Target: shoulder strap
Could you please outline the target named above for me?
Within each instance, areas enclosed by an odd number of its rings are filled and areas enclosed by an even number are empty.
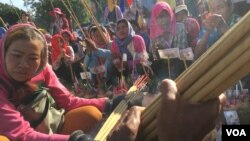
[[[36,120],[31,122],[30,125],[31,123],[31,127],[35,128],[34,129],[44,120],[47,115],[49,108],[49,98],[47,95],[46,100],[45,107],[43,112],[39,119]]]

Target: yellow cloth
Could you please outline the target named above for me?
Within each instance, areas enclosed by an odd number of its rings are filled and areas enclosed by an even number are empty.
[[[85,133],[89,133],[92,128],[102,119],[102,114],[96,107],[92,106],[84,106],[68,111],[65,115],[65,119],[64,124],[61,131],[61,134],[70,134],[74,131],[77,130],[81,130]]]
[[[115,6],[115,2],[112,2],[115,0],[108,0],[108,7],[109,11],[113,11]]]
[[[140,28],[142,28],[143,24],[143,20],[141,16],[139,15],[138,19],[137,23],[138,22]]]
[[[0,135],[0,141],[10,141],[8,138],[2,135]]]

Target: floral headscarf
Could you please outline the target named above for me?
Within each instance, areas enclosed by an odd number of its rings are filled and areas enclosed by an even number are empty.
[[[172,33],[174,36],[176,33],[176,22],[175,17],[173,11],[169,5],[168,3],[164,2],[160,1],[162,2],[157,2],[154,6],[152,10],[151,16],[150,27],[150,39],[154,39],[158,37],[163,34],[167,30],[164,30],[157,21],[157,18],[162,11],[164,10],[169,14],[170,18],[170,24],[168,28],[167,29],[168,32]]]
[[[128,26],[128,36],[124,39],[119,39],[118,35],[116,39],[115,39],[118,46],[121,47],[125,47],[132,41],[134,34],[135,36],[135,31],[133,29],[132,25],[130,24],[131,23],[126,20],[126,19],[122,19],[118,21],[117,24],[118,26],[119,23],[123,23],[122,22],[127,24]]]

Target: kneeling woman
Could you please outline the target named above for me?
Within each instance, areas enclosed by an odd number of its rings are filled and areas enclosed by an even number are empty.
[[[112,60],[117,72],[119,72],[115,74],[119,74],[122,73],[125,77],[129,83],[130,83],[137,78],[139,72],[138,71],[137,66],[141,66],[148,65],[148,58],[149,58],[147,53],[145,43],[142,37],[138,35],[135,35],[135,33],[130,23],[125,19],[122,19],[117,22],[116,31],[117,38],[113,40],[111,47],[111,54],[113,59]]]

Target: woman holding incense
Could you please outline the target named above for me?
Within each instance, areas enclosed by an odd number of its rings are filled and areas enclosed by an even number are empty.
[[[198,39],[198,42],[195,48],[195,58],[197,58],[201,55],[210,47],[231,27],[241,18],[237,15],[233,13],[233,5],[231,1],[232,0],[208,0],[208,2],[210,9],[210,13],[208,14],[207,15],[206,19],[202,19],[203,22],[201,28]]]
[[[105,93],[104,92],[102,92],[107,90],[107,79],[110,66],[111,59],[111,55],[110,50],[106,49],[98,48],[95,43],[95,42],[88,38],[85,39],[86,47],[86,55],[84,59],[84,63],[86,67],[87,67],[91,74],[91,79],[92,79],[94,83],[94,87],[97,88],[98,94],[98,96],[102,96],[100,95]]]
[[[154,71],[159,80],[164,80],[162,79],[169,78],[174,79],[178,77],[185,69],[185,61],[183,61],[179,59],[180,53],[179,55],[180,50],[187,48],[188,46],[187,38],[184,24],[182,23],[176,23],[175,15],[174,15],[173,11],[169,5],[168,3],[161,1],[162,2],[157,2],[152,9],[150,25],[150,32],[151,46],[153,51],[153,55],[154,61],[151,67],[156,69]]]
[[[72,70],[74,74],[76,77],[77,78],[81,78],[80,75],[81,71],[82,71],[80,63],[81,63],[84,57],[84,53],[82,45],[80,45],[80,44],[71,32],[67,30],[62,30],[60,34],[61,34],[65,41],[67,45],[67,46],[71,46],[74,52],[74,60],[71,65],[72,65]]]
[[[158,110],[158,114],[156,127],[159,141],[201,141],[209,132],[215,128],[216,121],[219,116],[219,113],[221,109],[221,105],[225,102],[225,95],[220,95],[218,99],[214,99],[204,103],[200,104],[192,104],[185,100],[179,95],[178,90],[175,82],[169,79],[164,79],[160,85],[161,99],[160,109]],[[140,123],[141,113],[144,109],[140,107],[133,107],[134,111],[126,112],[129,116],[123,119],[119,122],[120,126],[115,128],[109,141],[130,141],[139,140],[142,138],[138,129]],[[189,128],[192,127],[192,129]]]
[[[53,71],[51,66],[48,63],[48,48],[43,34],[33,26],[26,24],[17,24],[8,29],[4,37],[2,38],[0,46],[0,97],[0,118],[1,122],[0,127],[0,135],[4,136],[14,141],[18,140],[23,141],[66,141],[70,138],[76,141],[75,137],[76,135],[71,133],[76,130],[81,130],[87,133],[102,119],[102,113],[110,113],[112,109],[112,105],[107,98],[89,99],[76,97],[72,94],[62,85]],[[18,110],[19,105],[16,104],[20,102],[12,98],[18,97],[16,91],[26,85],[27,81],[33,83],[39,86],[45,87],[49,89],[51,97],[55,100],[57,107],[65,110],[63,126],[52,134],[50,134],[38,131],[35,127],[32,128],[30,123],[26,120]],[[113,102],[113,105],[117,102]]]
[[[111,51],[113,65],[115,66],[114,73],[111,74],[114,74],[120,78],[124,76],[128,83],[132,84],[133,81],[136,80],[139,74],[144,73],[142,72],[144,71],[140,72],[139,67],[141,68],[141,66],[144,67],[144,66],[148,68],[149,64],[148,59],[149,58],[147,53],[145,44],[144,39],[140,36],[135,34],[135,33],[130,23],[126,19],[122,19],[117,22],[116,30],[116,34],[117,36],[113,41],[110,49]]]
[[[113,77],[111,73],[112,62],[111,61],[111,56],[110,49],[112,41],[110,37],[110,35],[106,27],[102,26],[100,26],[100,30],[99,31],[96,25],[92,25],[89,30],[89,33],[90,37],[94,43],[97,48],[102,50],[107,53],[109,53],[109,55],[104,55],[105,53],[102,55],[100,55],[96,61],[96,64],[103,64],[105,65],[105,73],[103,76],[104,79],[102,80],[106,83],[102,83],[102,88],[104,91],[108,90],[106,89],[112,85],[111,82],[110,83],[112,77]],[[97,66],[99,65],[95,65]],[[100,63],[97,63],[98,62]]]
[[[71,84],[74,82],[71,74],[72,72],[70,71],[71,67],[70,65],[73,63],[74,59],[74,52],[72,47],[68,45],[67,44],[63,37],[59,34],[56,34],[52,36],[51,42],[52,46],[51,53],[52,67],[56,74],[61,80],[65,85],[66,83],[66,82]]]

